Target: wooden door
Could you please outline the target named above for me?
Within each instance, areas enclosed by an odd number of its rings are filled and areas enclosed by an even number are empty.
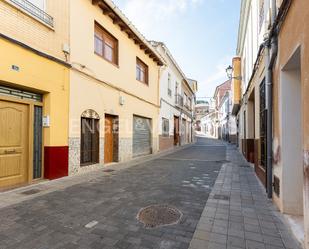
[[[175,146],[179,145],[179,119],[178,117],[174,117],[174,144]]]
[[[112,116],[106,115],[105,118],[105,139],[104,144],[105,142],[104,151],[104,162],[106,163],[110,163],[114,161],[114,138],[113,125],[114,119]]]
[[[24,184],[28,182],[28,157],[29,151],[28,147],[29,143],[29,109],[28,105],[3,101],[0,100],[0,187],[3,188]]]

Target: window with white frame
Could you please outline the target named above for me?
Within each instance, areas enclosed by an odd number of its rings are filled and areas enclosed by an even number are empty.
[[[170,136],[169,135],[169,119],[163,118],[162,119],[162,135],[166,137]]]
[[[184,93],[184,105],[187,106],[188,102],[188,97],[186,93]]]
[[[168,73],[168,95],[171,96],[172,96],[172,86],[171,79],[171,75],[172,74]]]

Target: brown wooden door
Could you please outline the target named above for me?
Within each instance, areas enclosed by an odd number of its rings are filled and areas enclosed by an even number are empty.
[[[28,105],[4,101],[0,101],[0,188],[4,188],[24,184],[28,182],[28,156],[29,152],[28,148],[29,140],[29,109]]]
[[[179,119],[178,117],[174,117],[174,144],[175,146],[179,145]]]
[[[105,135],[104,158],[104,162],[106,163],[110,163],[114,161],[114,142],[113,125],[114,119],[112,116],[106,115],[105,118]]]

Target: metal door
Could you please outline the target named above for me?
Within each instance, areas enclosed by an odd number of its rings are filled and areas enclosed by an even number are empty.
[[[137,116],[133,116],[133,157],[136,157],[150,154],[152,153],[151,138],[151,120],[149,119]]]
[[[41,106],[34,106],[34,127],[33,148],[33,179],[38,179],[42,177],[42,136],[43,138],[42,129],[42,122],[43,110]]]

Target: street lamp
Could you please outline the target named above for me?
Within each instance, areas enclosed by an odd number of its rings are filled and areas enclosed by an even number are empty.
[[[227,69],[226,67],[226,72],[229,79],[231,79],[242,80],[242,76],[233,77],[234,68],[230,65],[229,65]]]

